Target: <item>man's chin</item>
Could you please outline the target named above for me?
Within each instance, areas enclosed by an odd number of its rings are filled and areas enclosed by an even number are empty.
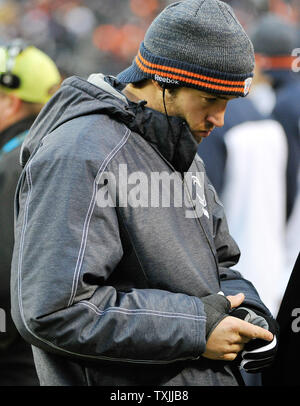
[[[210,135],[211,131],[206,131],[208,132],[202,131],[197,131],[199,132],[194,132],[192,133],[196,141],[196,142],[200,144],[204,138],[206,138]]]

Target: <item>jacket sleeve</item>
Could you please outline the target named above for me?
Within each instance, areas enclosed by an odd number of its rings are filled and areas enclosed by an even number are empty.
[[[183,294],[153,289],[133,289],[127,292],[118,291],[105,283],[123,256],[116,213],[113,207],[100,208],[97,204],[97,180],[105,167],[105,161],[96,164],[92,159],[82,160],[78,154],[62,152],[46,145],[41,146],[25,167],[17,189],[16,202],[16,240],[13,257],[11,290],[13,319],[21,335],[33,345],[48,351],[86,361],[104,362],[165,363],[186,359],[197,359],[205,349],[205,333],[206,317],[203,304],[200,299]]]
[[[251,281],[245,279],[239,271],[231,269],[238,263],[240,256],[240,251],[236,243],[230,234],[223,206],[213,186],[208,182],[208,188],[213,200],[213,223],[214,231],[213,231],[219,269],[221,291],[226,295],[234,295],[241,292],[245,294],[245,298],[243,305],[259,310],[271,316],[271,313],[261,300],[257,291],[251,282]]]

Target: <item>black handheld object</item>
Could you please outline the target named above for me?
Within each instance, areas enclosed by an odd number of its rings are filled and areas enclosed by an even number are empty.
[[[253,310],[245,307],[239,307],[231,311],[230,316],[236,317],[250,323],[266,329],[273,334],[273,339],[271,342],[261,339],[253,339],[246,343],[243,350],[239,355],[236,360],[240,367],[249,373],[256,373],[269,366],[273,363],[278,348],[279,326],[275,319],[262,313],[257,310]]]

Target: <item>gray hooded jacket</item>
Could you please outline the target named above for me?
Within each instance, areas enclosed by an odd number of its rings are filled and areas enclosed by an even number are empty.
[[[23,337],[32,344],[38,375],[42,385],[238,385],[232,362],[210,361],[200,355],[205,351],[207,337],[215,326],[229,312],[228,299],[217,294],[221,289],[225,295],[245,292],[245,303],[269,314],[251,283],[230,268],[237,263],[240,253],[228,230],[222,206],[212,186],[207,180],[202,162],[196,154],[197,146],[185,122],[172,116],[169,125],[165,115],[146,107],[144,102],[132,103],[121,93],[122,86],[113,78],[95,74],[87,81],[77,77],[68,78],[39,115],[23,145],[20,158],[24,168],[17,188],[15,205],[16,223],[11,287],[13,320]],[[150,199],[158,196],[149,187],[152,174],[173,175],[174,188],[167,187],[171,194],[169,208]],[[176,204],[179,194],[184,194],[189,204]],[[186,173],[191,175],[192,183],[185,179]],[[143,183],[142,189],[136,179]]]

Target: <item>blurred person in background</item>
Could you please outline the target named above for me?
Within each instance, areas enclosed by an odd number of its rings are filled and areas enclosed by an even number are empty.
[[[31,346],[23,340],[15,327],[10,315],[10,270],[14,239],[14,196],[17,184],[22,168],[19,161],[19,157],[22,143],[35,119],[43,106],[57,89],[60,83],[60,75],[53,61],[45,54],[35,47],[25,45],[22,40],[16,40],[8,45],[0,47],[0,182],[0,281],[0,307],[5,311],[6,319],[6,326],[5,331],[0,333],[0,386],[39,385],[33,361]]]
[[[300,74],[300,0],[272,0],[269,5],[273,13],[260,19],[255,27],[252,37],[257,53],[257,72],[271,88],[275,97],[271,104],[274,118],[280,122],[285,129],[288,145],[288,165],[286,173],[287,193],[285,208],[286,225],[285,236],[286,265],[282,285],[285,289],[276,319],[280,327],[280,341],[274,365],[268,370],[262,372],[262,382],[264,386],[299,386],[299,378],[298,369],[300,358],[299,342],[300,310],[299,294],[300,278],[300,248],[299,239],[300,217],[300,153],[299,149],[300,137],[300,86],[299,82]],[[256,102],[262,95],[255,86],[252,93]]]
[[[41,385],[159,385],[234,386],[242,384],[238,366],[255,372],[270,365],[277,347],[278,331],[274,320],[252,284],[231,268],[238,263],[240,251],[229,233],[223,208],[213,187],[206,178],[203,163],[197,155],[198,144],[216,127],[222,126],[227,103],[234,98],[249,94],[254,64],[254,54],[251,42],[229,6],[218,0],[186,0],[167,7],[151,24],[131,66],[116,77],[93,74],[87,80],[77,77],[68,78],[39,115],[23,145],[21,159],[24,168],[16,195],[16,240],[12,264],[12,312],[14,320],[24,338],[33,345],[34,357]],[[158,173],[171,175],[177,189],[171,194],[189,192],[191,198],[195,189],[183,178],[190,174],[199,190],[190,211],[172,201],[168,207],[130,202],[129,178],[141,174],[148,178]],[[147,185],[142,182],[140,193],[145,194]],[[105,199],[107,195],[114,198],[110,205]]]
[[[241,251],[241,256],[239,262],[239,270],[245,278],[252,281],[263,300],[275,316],[278,310],[283,293],[282,274],[284,270],[285,252],[284,238],[285,228],[285,175],[287,159],[287,143],[283,128],[277,121],[260,113],[251,99],[247,98],[232,100],[227,107],[224,126],[214,130],[211,136],[206,139],[199,145],[198,152],[204,161],[208,177],[218,192],[226,213],[230,233],[238,244]],[[242,370],[243,378],[248,386],[254,386],[261,385],[261,376],[257,374],[248,374]]]
[[[209,179],[215,187],[224,206],[230,231],[240,248],[241,256],[239,263],[239,269],[243,276],[253,282],[262,298],[275,317],[277,312],[283,292],[282,279],[285,263],[285,212],[287,149],[286,137],[282,126],[275,120],[260,113],[250,98],[233,100],[227,107],[224,126],[213,131],[212,136],[206,139],[199,145],[198,152],[204,162]],[[269,283],[272,275],[272,284]]]
[[[288,156],[286,172],[286,181],[285,216],[286,220],[285,239],[285,247],[286,257],[284,270],[282,276],[282,286],[285,287],[300,249],[298,232],[300,225],[300,39],[296,26],[280,16],[271,13],[262,17],[252,29],[251,36],[254,46],[257,68],[268,80],[275,94],[274,106],[272,110],[272,117],[280,123],[284,129],[288,148]]]
[[[224,205],[230,231],[240,247],[242,255],[239,264],[239,269],[243,275],[254,283],[262,298],[275,316],[278,311],[295,256],[300,249],[296,235],[299,221],[294,220],[297,215],[295,210],[287,228],[287,201],[291,200],[291,184],[295,185],[297,169],[294,164],[300,160],[297,146],[292,152],[286,131],[288,127],[271,115],[276,103],[277,90],[280,86],[280,81],[296,80],[296,76],[291,70],[293,59],[291,54],[295,44],[295,30],[279,16],[270,15],[268,2],[259,2],[258,8],[255,1],[229,1],[242,20],[249,33],[262,32],[258,35],[253,33],[254,48],[274,56],[277,62],[285,63],[283,70],[275,69],[274,75],[276,79],[260,66],[261,59],[258,53],[253,83],[249,98],[232,101],[227,108],[224,127],[215,129],[212,136],[199,145],[199,153],[205,163],[208,176],[216,188]],[[260,383],[260,376],[243,374],[245,379],[249,385]],[[298,99],[293,101],[293,105],[286,117],[299,110],[299,91],[293,93]],[[294,123],[293,138],[297,133],[295,129],[296,119]],[[287,194],[287,182],[290,188]],[[289,255],[291,259],[287,262]]]
[[[226,211],[230,230],[240,247],[242,252],[240,267],[242,274],[254,281],[257,288],[268,305],[276,315],[290,273],[299,251],[299,245],[296,230],[299,226],[298,190],[300,153],[299,120],[300,105],[299,74],[292,69],[296,64],[296,58],[292,55],[297,44],[296,28],[279,16],[265,12],[261,18],[249,27],[256,55],[256,68],[250,98],[234,101],[228,106],[224,127],[214,130],[212,136],[199,146],[199,154],[204,159],[208,175],[220,195]],[[242,3],[236,6],[239,10],[243,7]],[[268,282],[271,273],[273,284]]]

